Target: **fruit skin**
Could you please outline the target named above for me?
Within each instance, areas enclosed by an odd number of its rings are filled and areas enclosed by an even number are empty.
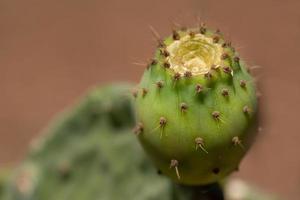
[[[136,110],[137,128],[143,127],[138,135],[138,139],[158,169],[178,183],[189,185],[203,185],[216,182],[238,169],[240,162],[249,148],[254,137],[257,124],[257,105],[256,90],[253,77],[249,73],[243,60],[239,58],[233,47],[225,41],[221,34],[202,27],[199,29],[192,29],[185,31],[177,31],[176,37],[167,37],[162,44],[161,41],[154,58],[145,71],[138,87],[138,92],[136,96]],[[190,68],[177,70],[172,67],[171,59],[172,53],[171,44],[184,44],[181,49],[174,49],[173,60],[177,60],[176,52],[181,52],[180,56],[181,61],[190,55],[198,56],[205,61],[209,68],[198,68],[206,72],[202,73],[193,73]],[[219,62],[214,66],[214,61]],[[181,37],[183,42],[179,43]],[[185,60],[187,63],[192,60]]]

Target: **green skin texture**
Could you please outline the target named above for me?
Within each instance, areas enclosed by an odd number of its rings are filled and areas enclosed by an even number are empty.
[[[222,50],[230,56],[222,61],[223,66],[229,66],[233,71],[233,75],[224,72],[222,68],[215,70],[211,70],[212,78],[208,79],[203,75],[194,75],[188,78],[182,76],[177,82],[173,77],[175,73],[172,69],[167,69],[163,67],[164,57],[158,48],[154,57],[158,62],[146,69],[139,85],[139,91],[136,98],[137,122],[143,124],[143,131],[138,136],[139,140],[146,151],[157,167],[162,173],[171,178],[176,182],[188,185],[204,185],[218,181],[237,169],[240,162],[249,148],[254,135],[254,130],[256,123],[257,106],[256,91],[254,80],[247,70],[245,64],[241,59],[239,62],[234,61],[233,57],[238,55],[232,47],[224,47]],[[201,137],[205,143],[202,146],[208,153],[200,148],[196,148],[195,138]],[[178,178],[174,167],[170,167],[170,162],[174,159],[178,161],[178,170],[181,178]],[[241,145],[233,145],[232,138],[236,136],[241,140]],[[198,94],[195,89],[196,84],[201,84],[204,89]],[[161,127],[159,123],[161,116],[167,120],[165,126]],[[167,46],[174,41],[172,37],[168,37],[164,42]],[[185,111],[181,110],[180,105],[183,101],[189,108]],[[213,111],[218,111],[220,115],[219,119],[215,119],[212,115]],[[229,91],[229,95],[226,97],[222,95],[222,91],[225,87]],[[208,37],[214,37],[214,32],[208,30],[205,34]],[[157,81],[163,81],[163,88],[158,88],[156,84]],[[248,113],[243,112],[244,105],[252,110]],[[240,83],[241,79],[245,81],[246,87],[241,87]],[[143,95],[142,91],[143,87],[147,90],[147,94]],[[181,37],[189,33],[186,32],[179,32]],[[220,43],[224,42],[224,38],[220,35]]]

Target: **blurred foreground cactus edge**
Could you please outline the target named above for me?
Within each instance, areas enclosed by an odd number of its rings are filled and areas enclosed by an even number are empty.
[[[211,31],[202,26],[197,29],[174,31],[172,36],[164,40],[158,39],[159,45],[154,58],[146,69],[140,84],[136,87],[125,83],[121,83],[91,90],[78,104],[61,114],[40,137],[32,142],[29,153],[21,165],[8,176],[6,171],[0,171],[0,200],[201,200],[266,200],[277,199],[235,178],[225,178],[228,174],[237,169],[240,161],[248,149],[255,133],[257,106],[253,79],[247,70],[245,64],[238,56],[231,45],[225,41],[220,33]]]

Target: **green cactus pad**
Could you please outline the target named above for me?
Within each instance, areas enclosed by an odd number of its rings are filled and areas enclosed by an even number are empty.
[[[189,185],[203,185],[215,182],[226,176],[238,168],[241,160],[250,146],[256,122],[257,104],[254,80],[248,72],[245,64],[230,43],[226,42],[221,33],[209,30],[204,27],[197,29],[192,29],[185,31],[174,31],[173,35],[160,42],[154,58],[145,71],[138,88],[134,95],[136,99],[137,124],[135,131],[142,145],[157,167],[164,174],[170,177],[176,182]]]

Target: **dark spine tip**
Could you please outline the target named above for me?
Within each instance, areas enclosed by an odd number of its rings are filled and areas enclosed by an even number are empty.
[[[211,171],[215,174],[219,174],[220,170],[219,168],[215,168]]]
[[[224,42],[222,45],[223,48],[231,47],[231,42]]]
[[[234,170],[238,172],[239,170],[239,166],[237,166]]]
[[[170,65],[168,61],[165,61],[163,64],[164,68],[169,69],[170,67]]]
[[[225,97],[228,97],[229,96],[229,92],[228,89],[222,89],[222,90],[221,94]]]
[[[151,64],[147,64],[146,67],[147,71],[148,70],[151,68]]]
[[[244,80],[240,80],[240,86],[243,88],[247,87],[246,86],[246,81]]]
[[[173,30],[172,35],[173,40],[180,40],[180,36],[179,33],[175,30]]]
[[[168,51],[164,48],[160,50],[162,56],[167,57],[170,55]]]
[[[134,134],[138,135],[142,133],[143,133],[144,129],[144,127],[142,123],[140,121],[136,126],[133,131],[134,131]]]
[[[221,55],[221,59],[224,60],[228,58],[230,56],[226,53],[224,53]]]
[[[226,66],[224,67],[223,68],[224,73],[229,74],[231,74],[232,70],[230,67]]]
[[[189,34],[190,37],[193,38],[195,37],[195,32],[194,31],[190,31]]]
[[[220,116],[220,112],[219,111],[215,111],[212,113],[212,117],[216,120],[219,120]]]
[[[206,73],[205,72],[204,77],[207,79],[211,79],[212,77],[212,73],[210,71]]]
[[[164,84],[163,81],[157,81],[156,84],[157,88],[159,89],[163,88]]]
[[[60,164],[59,164],[58,168],[58,172],[61,177],[61,178],[66,179],[70,177],[71,173],[71,167],[69,162],[64,162]]]
[[[251,74],[251,69],[247,67],[246,69],[249,74]]]
[[[181,76],[180,73],[176,72],[173,77],[174,80],[176,81],[180,80]]]
[[[201,34],[205,34],[206,32],[206,28],[204,27],[200,27],[200,32]]]
[[[199,84],[196,84],[195,89],[196,93],[198,93],[198,94],[203,91],[203,86]]]
[[[240,59],[239,57],[235,56],[234,58],[234,62],[239,63]]]
[[[220,39],[220,37],[218,36],[214,36],[213,38],[213,42],[216,43],[218,43]]]
[[[138,92],[136,91],[132,91],[132,96],[135,98],[139,97],[138,96]]]
[[[157,41],[158,43],[158,47],[161,48],[165,48],[166,46],[163,40],[162,39],[158,39]]]
[[[148,91],[146,88],[142,88],[142,97],[145,97],[147,95]]]
[[[186,103],[182,102],[180,105],[181,112],[186,112],[188,108],[188,105]]]
[[[156,65],[158,63],[156,59],[151,59],[149,63],[148,65],[147,63],[147,69],[150,69],[150,67]]]
[[[152,66],[157,64],[159,62],[155,59],[151,59],[150,63]]]
[[[199,31],[201,34],[205,34],[207,30],[206,28],[206,24],[202,22],[200,25]]]
[[[165,117],[160,117],[159,123],[160,125],[160,127],[164,127],[166,125],[167,121]]]
[[[187,78],[191,78],[192,76],[192,72],[191,71],[187,71],[184,73],[184,77]]]

